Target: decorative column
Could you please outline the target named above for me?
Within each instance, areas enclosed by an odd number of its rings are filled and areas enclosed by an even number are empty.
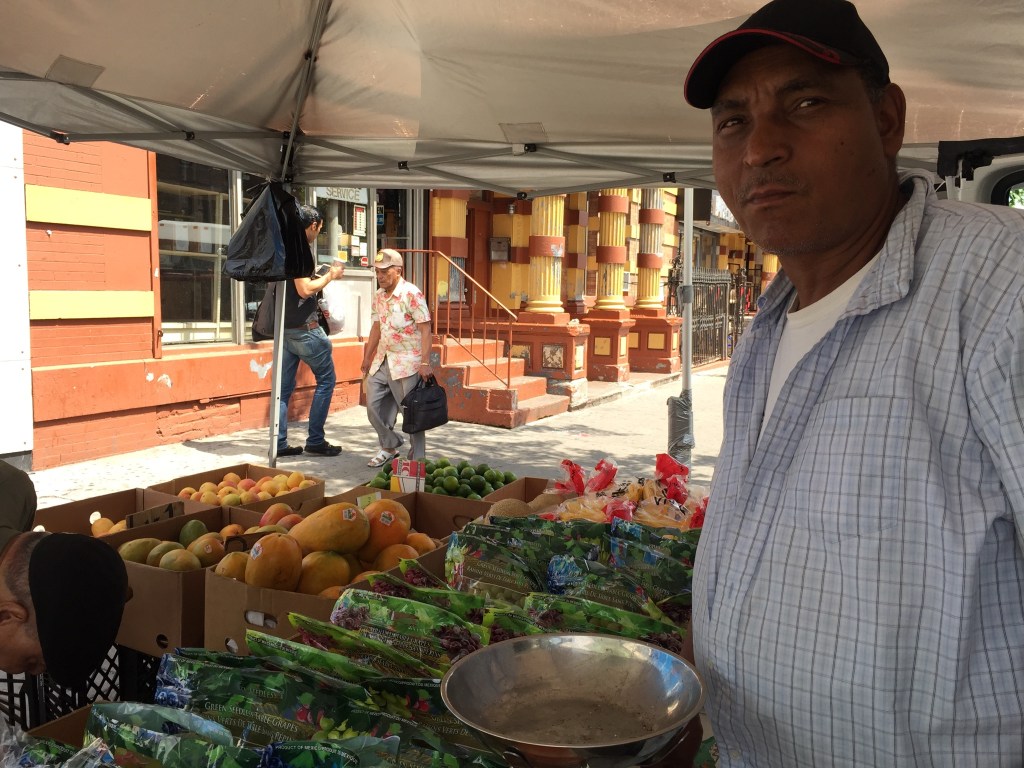
[[[528,245],[529,262],[527,304],[520,314],[513,330],[512,356],[525,359],[525,374],[547,377],[547,393],[570,396],[570,405],[579,405],[587,399],[586,358],[586,340],[589,330],[588,326],[570,322],[570,315],[563,310],[561,299],[561,280],[566,241],[564,235],[565,195],[554,195],[532,199]]]
[[[566,238],[566,251],[563,261],[563,284],[564,306],[572,317],[581,318],[587,313],[585,300],[588,247],[588,198],[586,192],[572,193],[567,196],[564,215],[564,230]]]
[[[638,298],[631,313],[637,324],[629,335],[629,359],[631,370],[656,373],[675,373],[681,369],[680,338],[681,317],[668,317],[661,280],[664,263],[664,223],[666,218],[663,189],[643,189],[639,215],[640,233],[640,251],[637,256],[638,276]]]
[[[466,226],[469,192],[465,190],[433,190],[430,195],[430,248],[442,252],[463,270],[467,268],[468,244]],[[439,302],[450,304],[448,310],[435,319],[435,327],[441,335],[446,332],[445,322],[451,318],[452,313],[464,311],[467,307],[466,285],[462,274],[441,259],[437,259],[437,272],[431,289],[436,292]]]
[[[563,235],[565,195],[554,195],[534,199],[530,224],[529,251],[530,265],[529,270],[527,312],[562,313],[561,292],[562,262],[565,250],[565,239]]]
[[[623,300],[623,278],[627,259],[626,228],[629,205],[626,189],[603,189],[598,198],[598,242],[596,255],[598,268],[596,305],[586,318],[591,328],[589,348],[588,378],[603,381],[627,381],[629,376],[628,334],[634,323]]]

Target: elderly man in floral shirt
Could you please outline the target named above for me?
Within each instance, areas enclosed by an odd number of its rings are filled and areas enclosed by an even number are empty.
[[[374,256],[374,270],[379,287],[374,296],[371,315],[373,322],[360,369],[366,381],[367,412],[369,420],[377,432],[381,448],[367,464],[371,467],[380,467],[399,455],[404,439],[394,428],[401,401],[413,389],[420,378],[427,379],[434,373],[428,359],[431,343],[430,318],[425,297],[415,285],[403,279],[404,260],[401,254],[391,249],[383,249]],[[425,432],[410,434],[409,458],[420,460],[425,459]]]

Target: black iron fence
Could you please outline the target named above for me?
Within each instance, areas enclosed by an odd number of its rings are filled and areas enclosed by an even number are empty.
[[[737,327],[734,319],[735,309],[731,310],[736,303],[729,298],[735,297],[733,275],[727,270],[715,270],[697,267],[693,270],[692,347],[692,364],[698,366],[728,358],[731,351],[730,336],[733,327]]]

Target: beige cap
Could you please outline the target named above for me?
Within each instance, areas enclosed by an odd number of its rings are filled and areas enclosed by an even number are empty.
[[[375,254],[373,266],[382,269],[393,266],[400,267],[404,267],[404,260],[401,254],[397,251],[393,249],[382,249]]]

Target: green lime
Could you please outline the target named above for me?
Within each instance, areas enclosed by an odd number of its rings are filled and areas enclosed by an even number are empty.
[[[461,469],[459,473],[460,478],[468,480],[470,478],[475,474],[475,470],[471,467],[468,466]]]
[[[442,486],[446,492],[451,493],[457,492],[460,484],[458,477],[448,476],[443,481]]]
[[[436,465],[432,462],[428,461],[425,465],[425,473],[428,475],[432,475],[436,469]]]
[[[498,479],[498,474],[495,470],[487,469],[482,474],[485,479],[488,483],[492,483]]]
[[[465,498],[473,500],[481,500],[482,498],[479,494],[475,493],[471,493]]]
[[[444,495],[448,495],[444,488],[441,486],[435,486],[431,492],[435,494]]]
[[[486,463],[482,463],[476,467],[477,473],[482,475],[490,468]]]
[[[506,471],[503,475],[503,480],[505,484],[513,482],[517,479],[516,475],[510,471]]]
[[[490,484],[486,484],[481,492],[482,496],[486,496],[494,492],[495,489]]]
[[[480,475],[475,475],[470,478],[469,479],[468,483],[474,491],[478,492],[482,491],[486,484],[486,480]]]
[[[382,471],[377,473],[375,477],[375,479],[385,480],[385,482],[388,478],[386,474]]]
[[[441,458],[435,461],[435,466],[442,468],[446,468],[451,465],[449,459],[445,458]]]
[[[387,480],[376,477],[369,483],[370,487],[380,489],[386,489],[389,487],[389,483]]]
[[[444,468],[444,477],[452,477],[459,478],[459,471],[454,467],[449,466]]]
[[[463,459],[458,462],[457,467],[460,470],[472,466],[468,460]]]
[[[464,498],[468,497],[473,491],[471,487],[465,483],[459,484],[458,491],[457,490],[458,495]]]
[[[504,483],[500,480],[496,480],[492,483],[492,487],[496,490],[504,486]]]

